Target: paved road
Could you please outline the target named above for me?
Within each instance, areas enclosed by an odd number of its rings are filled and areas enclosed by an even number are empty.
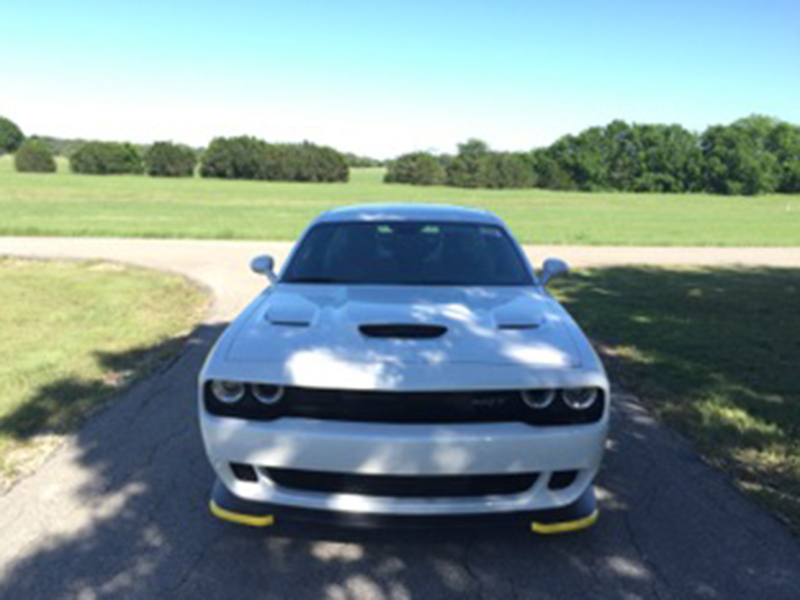
[[[206,241],[88,238],[0,237],[0,255],[7,254],[22,256],[76,258],[86,259],[99,258],[128,262],[147,267],[178,272],[205,284],[215,295],[216,301],[208,320],[212,322],[226,321],[240,311],[263,287],[263,281],[253,276],[247,267],[251,258],[260,254],[271,254],[280,265],[293,247],[290,242]],[[539,265],[545,257],[556,256],[565,259],[572,267],[588,267],[614,265],[667,265],[672,264],[717,266],[738,264],[751,266],[800,267],[800,248],[709,248],[661,247],[525,246],[533,265]]]
[[[260,282],[246,272],[246,261],[254,252],[286,253],[286,245],[240,243],[91,240],[0,239],[0,253],[68,257],[104,257],[178,271],[203,281],[219,298],[206,324],[196,330],[183,355],[157,375],[124,395],[112,408],[95,417],[48,460],[40,470],[0,498],[0,598],[267,598],[271,599],[392,600],[450,598],[760,598],[800,598],[800,543],[772,518],[738,494],[724,478],[704,465],[684,442],[652,420],[633,398],[618,394],[612,437],[599,485],[602,515],[595,529],[567,536],[540,539],[519,531],[440,533],[353,532],[293,527],[268,533],[227,525],[207,515],[206,498],[214,477],[203,456],[195,415],[195,377],[205,355],[227,319],[260,288]],[[581,265],[580,257],[610,256],[596,250],[560,249],[558,253]],[[719,263],[718,250],[703,250],[683,255]],[[796,250],[788,258],[800,264]],[[629,253],[640,260],[646,251]]]

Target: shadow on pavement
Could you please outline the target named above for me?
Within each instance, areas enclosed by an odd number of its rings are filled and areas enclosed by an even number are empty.
[[[166,370],[133,388],[110,409],[87,422],[70,446],[0,500],[0,507],[9,514],[0,533],[7,545],[0,562],[0,598],[70,598],[307,598],[396,600],[446,598],[796,598],[800,583],[798,545],[779,524],[739,496],[723,478],[706,467],[686,444],[662,428],[628,395],[617,394],[612,438],[599,486],[602,517],[593,530],[557,537],[535,537],[522,531],[366,532],[299,528],[264,530],[242,528],[213,519],[206,506],[214,476],[204,457],[196,415],[196,376],[222,326],[199,328],[186,342],[186,351]]]

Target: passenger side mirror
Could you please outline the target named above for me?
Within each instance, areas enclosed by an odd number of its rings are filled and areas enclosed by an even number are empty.
[[[264,275],[273,283],[277,280],[277,276],[274,271],[274,259],[268,255],[261,255],[254,258],[251,262],[251,270],[256,273]]]
[[[542,271],[541,280],[542,286],[546,285],[554,278],[566,275],[569,273],[569,265],[564,261],[557,258],[549,258],[544,261]]]

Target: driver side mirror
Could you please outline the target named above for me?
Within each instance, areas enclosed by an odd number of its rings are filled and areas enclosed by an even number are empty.
[[[547,285],[554,278],[567,275],[569,272],[569,265],[564,261],[557,258],[549,258],[544,261],[542,269],[541,282],[543,286]]]
[[[251,262],[251,270],[256,273],[264,275],[273,283],[277,280],[277,276],[274,270],[274,259],[268,255],[261,255],[254,258]]]

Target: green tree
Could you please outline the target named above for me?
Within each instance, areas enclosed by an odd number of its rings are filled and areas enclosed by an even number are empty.
[[[774,154],[766,150],[765,144],[768,132],[764,126],[764,120],[760,118],[752,121],[742,120],[728,126],[711,126],[701,136],[701,147],[704,157],[704,175],[706,190],[716,193],[735,195],[752,195],[771,192],[776,189],[779,177],[778,162]]]
[[[637,173],[634,185],[635,191],[666,192],[675,192],[698,191],[702,188],[702,167],[703,157],[700,149],[698,136],[678,125],[636,125],[638,149],[640,157],[640,169]]]
[[[784,123],[777,123],[767,136],[765,145],[767,150],[775,156],[777,161],[778,176],[777,191],[787,193],[800,193],[800,126]]]
[[[457,145],[459,155],[468,156],[482,156],[490,153],[491,149],[487,143],[479,139],[471,138],[465,142]]]
[[[644,171],[638,136],[638,129],[620,120],[615,120],[605,127],[605,135],[608,151],[608,178],[605,184],[613,190],[630,191],[634,189],[636,180]]]
[[[439,160],[431,154],[426,152],[416,152],[403,155],[390,162],[384,179],[385,183],[403,183],[415,185],[442,185],[445,181],[445,169]]]
[[[27,172],[50,173],[56,172],[57,166],[52,152],[46,143],[40,139],[30,138],[23,142],[14,155],[15,167],[18,172]]]
[[[552,165],[545,163],[558,182],[556,189],[570,189],[575,188],[588,191],[609,188],[609,167],[610,153],[604,128],[594,127],[586,130],[577,135],[566,135],[555,142],[547,151],[548,157],[557,164],[558,169],[554,170]],[[543,181],[552,181],[551,175],[545,175]]]
[[[478,170],[476,179],[478,187],[494,189],[525,188],[533,187],[536,181],[533,162],[529,155],[521,153],[492,153],[482,155],[477,158]]]
[[[335,149],[306,142],[299,144],[269,144],[262,140],[247,136],[230,138],[214,138],[204,154],[200,171],[202,176],[233,179],[245,179],[317,182],[343,182],[348,180],[349,170],[345,157]]]
[[[577,184],[573,180],[571,174],[553,154],[550,148],[536,149],[531,154],[536,180],[536,186],[542,188],[556,190],[572,190],[577,188]]]
[[[466,142],[458,145],[458,154],[446,168],[446,184],[458,187],[471,188],[480,187],[481,183],[480,170],[485,158],[490,155],[491,151],[487,143],[473,138]]]
[[[143,162],[138,148],[132,144],[126,142],[122,143],[116,142],[100,142],[94,141],[86,143],[74,152],[70,158],[70,166],[72,171],[76,173],[105,175],[124,174],[142,174],[144,170]]]
[[[261,179],[268,151],[268,144],[249,135],[229,138],[214,138],[202,157],[200,174],[205,177],[232,179]]]
[[[17,150],[25,139],[24,135],[18,126],[14,122],[7,118],[0,116],[0,156],[4,153],[12,153]]]
[[[144,158],[146,173],[151,176],[180,177],[189,177],[193,176],[197,160],[194,150],[184,145],[175,144],[171,142],[156,142],[146,152]]]

